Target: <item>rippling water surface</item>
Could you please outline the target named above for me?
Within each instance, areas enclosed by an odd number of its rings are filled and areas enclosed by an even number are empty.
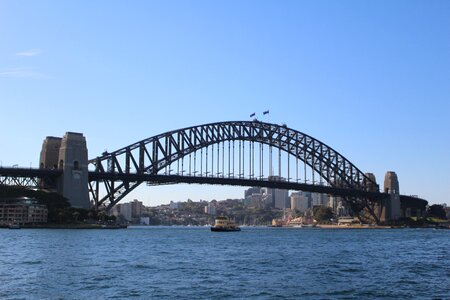
[[[240,232],[224,233],[210,232],[209,228],[175,227],[150,227],[119,230],[46,230],[42,229],[0,230],[0,299],[150,299],[209,299],[213,298],[222,299],[399,299],[450,299],[450,230],[414,229],[370,230],[356,230],[261,228],[245,228]]]

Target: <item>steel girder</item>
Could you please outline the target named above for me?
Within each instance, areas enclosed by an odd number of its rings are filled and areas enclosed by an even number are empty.
[[[302,161],[321,176],[330,186],[334,187],[367,191],[379,191],[378,185],[374,182],[342,155],[329,146],[308,135],[283,125],[273,124],[256,121],[229,121],[200,125],[176,130],[160,134],[138,142],[110,153],[106,152],[94,159],[89,160],[89,164],[94,166],[96,173],[133,174],[155,174],[185,156],[209,146],[226,141],[250,141],[272,146],[288,153],[297,159]],[[135,181],[102,179],[100,180],[90,180],[89,185],[91,196],[97,206],[109,201],[109,209],[144,181]],[[99,194],[100,184],[103,184],[107,194],[101,198]],[[226,172],[221,172],[223,178]]]
[[[20,187],[24,187],[39,188],[39,182],[38,184],[39,179],[35,177],[31,177],[11,176],[6,176],[0,175],[0,185],[15,186]]]
[[[52,188],[56,187],[56,181],[59,176],[61,176],[62,172],[61,170],[31,169],[33,168],[0,168],[0,185],[4,185],[24,187],[37,188],[42,188],[44,183]]]

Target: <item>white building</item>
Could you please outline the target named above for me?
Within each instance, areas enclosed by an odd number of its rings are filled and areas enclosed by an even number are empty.
[[[205,207],[205,213],[209,215],[216,215],[216,206],[214,204],[210,203],[206,206]]]
[[[140,217],[140,224],[143,225],[149,225],[150,223],[150,218],[148,217]]]
[[[120,207],[120,213],[127,221],[131,221],[132,219],[132,203],[130,202],[128,203],[123,203]]]
[[[169,208],[172,210],[178,209],[180,204],[180,202],[176,202],[170,201]]]

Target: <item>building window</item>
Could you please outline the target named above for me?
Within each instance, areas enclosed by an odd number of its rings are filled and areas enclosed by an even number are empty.
[[[63,169],[64,162],[62,161],[64,160],[60,160],[59,164],[59,168],[62,169]]]
[[[79,170],[79,162],[78,161],[74,161],[74,170]]]

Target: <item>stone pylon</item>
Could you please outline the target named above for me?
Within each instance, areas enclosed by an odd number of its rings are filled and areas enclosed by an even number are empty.
[[[376,182],[376,178],[374,174],[372,173],[365,173],[365,174],[371,181],[366,182],[366,180],[364,180],[364,185],[366,186],[366,190],[372,192],[378,192],[379,190],[378,186]]]
[[[42,169],[49,169],[53,170],[58,168],[59,155],[59,151],[61,144],[61,138],[48,136],[43,142],[42,149],[40,153],[40,157],[39,168]],[[39,181],[40,188],[45,190],[56,191],[57,186],[57,182],[48,178],[44,178]]]
[[[48,137],[44,140],[40,158],[40,168],[53,169],[57,168],[64,172],[58,180],[57,189],[56,191],[68,199],[72,207],[85,208],[89,208],[90,206],[88,187],[88,152],[85,138],[82,133],[67,132],[62,139],[54,137]]]
[[[390,195],[385,201],[381,218],[382,221],[387,221],[398,220],[401,216],[400,197],[399,186],[399,182],[396,173],[392,171],[388,171],[385,176],[384,183],[384,192]]]
[[[59,150],[61,146],[61,142],[62,138],[58,137],[56,137],[48,136],[44,141],[42,147],[42,149],[40,155],[40,168],[43,169],[57,169],[58,167],[59,155]]]

